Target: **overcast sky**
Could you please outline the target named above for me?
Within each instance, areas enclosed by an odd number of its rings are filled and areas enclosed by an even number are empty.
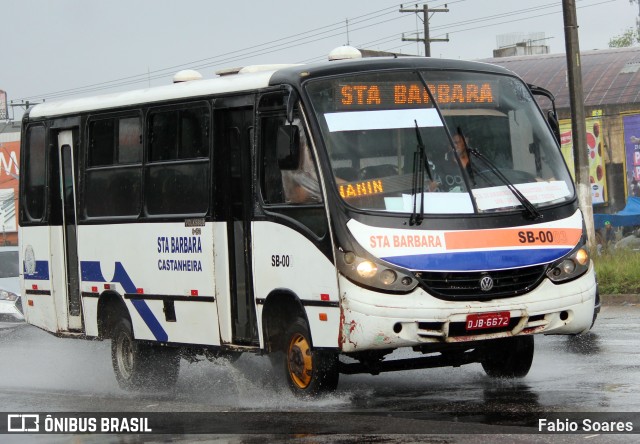
[[[305,63],[324,60],[331,49],[349,43],[356,47],[423,55],[423,45],[401,41],[401,33],[409,36],[423,25],[416,14],[399,12],[399,2],[386,0],[259,0],[231,1],[197,0],[0,0],[0,16],[3,41],[0,63],[0,89],[7,91],[9,100],[54,100],[167,84],[179,69],[196,68],[208,79],[220,68],[265,63]],[[449,43],[432,43],[432,57],[475,59],[491,57],[499,35],[515,33],[544,33],[552,53],[564,53],[564,32],[561,0],[452,0],[447,2],[449,13],[434,13],[430,19],[432,39],[449,33]],[[576,0],[581,50],[606,49],[610,38],[635,25],[639,6],[626,0]],[[430,8],[444,7],[445,1],[428,1]],[[404,3],[405,8],[416,7],[414,3]],[[19,118],[21,112],[16,108],[14,117]]]

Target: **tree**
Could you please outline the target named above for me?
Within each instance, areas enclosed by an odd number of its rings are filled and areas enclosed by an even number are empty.
[[[609,47],[613,48],[628,47],[632,46],[636,43],[640,43],[640,0],[628,0],[631,5],[637,3],[639,7],[639,13],[636,19],[636,29],[630,27],[625,30],[621,35],[611,38],[609,42]]]
[[[631,27],[629,27],[620,35],[614,37],[610,39],[608,44],[610,48],[614,48],[629,47],[640,41],[640,37],[637,30]]]

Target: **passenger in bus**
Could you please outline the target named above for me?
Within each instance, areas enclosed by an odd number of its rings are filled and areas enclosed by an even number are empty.
[[[467,149],[467,141],[459,134],[457,133],[452,136],[454,147],[462,166],[466,171],[470,170],[470,162],[469,155]]]
[[[447,191],[451,192],[462,191],[465,183],[462,175],[460,166],[456,160],[456,157],[450,148],[447,147],[443,162],[439,163],[436,171],[437,175],[437,179],[430,183],[429,188],[430,191]],[[456,133],[452,137],[455,151],[460,161],[461,166],[471,178],[473,175],[471,169],[471,164],[467,148],[467,142],[460,134]]]
[[[315,167],[312,161],[309,167],[300,169],[293,171],[282,171],[283,177],[283,185],[285,197],[285,202],[291,204],[310,204],[322,202],[322,197],[319,183]],[[337,184],[344,184],[349,182],[336,175],[335,178]]]
[[[309,171],[301,169],[293,171],[283,171],[283,185],[285,197],[285,203],[290,204],[307,204],[318,203],[322,201],[319,183],[315,171]]]
[[[298,168],[293,170],[281,170],[285,204],[307,204],[320,203],[322,199],[317,172],[304,129],[300,128],[299,161]],[[299,119],[298,121],[293,123],[299,125]]]

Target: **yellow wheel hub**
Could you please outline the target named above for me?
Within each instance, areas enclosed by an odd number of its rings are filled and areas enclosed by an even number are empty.
[[[288,369],[291,379],[297,387],[304,389],[308,387],[311,382],[313,369],[312,355],[310,345],[306,338],[300,334],[296,334],[291,339],[288,349]]]

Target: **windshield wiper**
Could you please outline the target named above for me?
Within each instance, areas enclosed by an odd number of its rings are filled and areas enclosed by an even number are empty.
[[[425,168],[430,181],[433,181],[425,146],[422,139],[417,121],[414,119],[417,142],[417,148],[414,154],[413,174],[412,183],[413,205],[413,210],[410,219],[410,225],[420,225],[424,218],[424,170]],[[418,192],[420,195],[420,212],[417,211],[417,204]]]
[[[535,207],[499,169],[491,160],[475,149],[468,146],[465,138],[460,128],[458,128],[458,132],[468,153],[471,154],[484,163],[494,175],[500,179],[522,205],[526,211],[530,219],[534,220],[541,219],[543,216]]]

